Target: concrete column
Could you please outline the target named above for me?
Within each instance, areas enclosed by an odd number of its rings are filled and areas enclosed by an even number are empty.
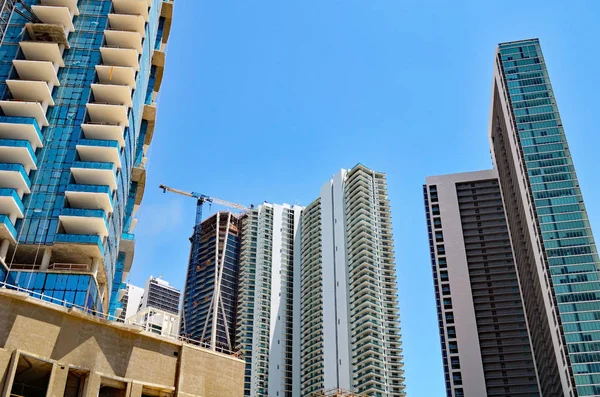
[[[52,369],[47,392],[46,397],[63,397],[66,387],[69,369],[67,366],[62,365],[54,363]]]
[[[101,383],[101,379],[100,375],[95,373],[91,372],[86,379],[82,397],[98,397]]]
[[[91,270],[95,278],[97,275],[97,274],[99,267],[101,258],[97,257],[94,257],[92,260],[92,268]]]
[[[142,388],[143,388],[142,384],[133,382],[129,384],[129,388],[128,395],[125,397],[141,397],[142,395]]]
[[[5,263],[8,252],[8,250],[10,245],[10,241],[8,239],[4,239],[0,245],[0,257]]]
[[[13,384],[18,364],[19,357],[20,353],[16,350],[12,353],[12,357],[10,363],[7,367],[4,378],[3,388],[1,392],[0,397],[10,397]]]
[[[46,247],[43,254],[42,261],[40,266],[40,270],[44,271],[48,270],[49,265],[50,263],[52,252],[52,248],[50,247]]]

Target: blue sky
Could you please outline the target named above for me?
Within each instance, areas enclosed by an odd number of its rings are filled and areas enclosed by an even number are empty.
[[[350,168],[358,162],[387,173],[394,224],[408,395],[428,397],[445,395],[421,187],[427,175],[472,171],[491,167],[487,136],[494,50],[498,42],[535,37],[540,38],[593,226],[599,231],[600,201],[596,152],[585,148],[600,147],[598,126],[600,73],[598,48],[600,3],[593,1],[478,1],[380,0],[228,1],[178,0],[168,48],[167,65],[160,95],[156,133],[149,153],[147,186],[136,232],[137,244],[131,281],[140,285],[149,274],[160,275],[180,288],[184,284],[195,205],[194,200],[158,191],[161,183],[186,190],[193,190],[238,203],[285,202],[306,205],[316,197],[322,184],[341,168]]]

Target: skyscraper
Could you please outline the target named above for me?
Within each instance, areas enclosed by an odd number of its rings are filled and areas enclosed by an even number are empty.
[[[522,291],[537,365],[541,375],[541,392],[545,395],[585,396],[600,395],[600,312],[599,258],[560,116],[539,41],[534,39],[500,44],[496,52],[493,83],[492,109],[489,134],[495,168],[497,168]]]
[[[300,395],[300,386],[299,301],[300,270],[299,266],[300,218],[302,207],[266,203],[248,211],[242,221],[242,237],[240,253],[239,292],[237,312],[237,329],[236,333],[237,349],[241,350],[247,363],[245,381],[245,396],[271,396],[291,397]]]
[[[371,170],[360,164],[349,170],[342,170],[323,186],[319,197],[304,210],[302,215],[300,308],[301,356],[301,395],[306,396],[332,388],[339,388],[369,395],[386,396],[405,396],[394,253],[390,208],[385,174]]]
[[[517,395],[540,395],[537,377],[518,280],[496,170],[483,171],[428,177],[423,193],[424,197],[441,343],[447,393],[447,397]]]
[[[150,276],[146,283],[139,309],[144,309],[150,307],[159,309],[174,314],[179,315],[179,311],[181,292],[176,288],[172,286],[166,281],[160,278],[157,278]]]
[[[192,244],[190,257],[184,291],[183,310],[181,322],[181,333],[193,339],[209,343],[213,347],[224,348],[232,352],[235,344],[235,326],[239,257],[240,235],[240,221],[238,216],[226,211],[218,212],[201,223],[201,233],[200,244],[197,248]]]
[[[134,216],[143,195],[145,180],[145,153],[152,139],[156,109],[154,100],[161,83],[164,65],[164,51],[171,24],[173,2],[158,0],[91,0],[79,2],[64,0],[26,1],[33,14],[20,4],[15,5],[28,19],[16,12],[11,14],[0,48],[0,162],[0,280],[59,303],[64,301],[104,313],[117,311],[119,290],[131,263]]]

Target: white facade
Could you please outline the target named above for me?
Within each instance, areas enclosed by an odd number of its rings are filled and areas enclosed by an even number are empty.
[[[141,310],[131,317],[126,320],[126,323],[139,326],[146,330],[162,336],[173,338],[177,338],[179,334],[179,330],[180,316],[172,313],[150,307]]]
[[[137,313],[141,305],[142,299],[144,293],[144,289],[131,284],[127,284],[126,291],[126,305],[124,301],[123,312],[124,310],[124,319],[127,319]],[[125,296],[123,299],[125,300]]]
[[[242,239],[240,253],[240,266],[237,328],[236,332],[237,348],[243,351],[250,373],[245,376],[246,395],[281,397],[288,395],[299,395],[299,372],[294,364],[294,349],[298,350],[295,341],[300,337],[294,333],[299,332],[298,317],[294,313],[298,303],[294,301],[294,288],[298,284],[299,270],[295,259],[297,255],[295,248],[298,244],[301,207],[266,203],[250,210],[242,222]]]
[[[301,368],[302,396],[308,396],[328,389],[339,388],[369,395],[405,396],[396,281],[390,211],[385,174],[375,172],[359,164],[351,170],[342,170],[323,186],[319,198],[307,207],[303,214],[302,224],[301,281]]]

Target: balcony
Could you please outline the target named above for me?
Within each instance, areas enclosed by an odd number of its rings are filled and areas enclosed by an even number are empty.
[[[128,127],[129,126],[128,109],[125,105],[117,105],[94,103],[88,103],[86,106],[90,120],[94,123],[117,125]]]
[[[117,188],[115,168],[113,163],[92,162],[76,161],[71,168],[71,172],[77,184],[94,185],[105,185],[110,187],[111,191]]]
[[[13,64],[21,80],[43,81],[54,86],[59,86],[60,84],[57,76],[57,72],[52,62],[48,61],[13,60]]]
[[[110,47],[122,48],[135,49],[140,55],[142,52],[142,37],[140,33],[136,32],[125,31],[117,30],[105,30],[104,35],[106,42]]]
[[[19,164],[14,164],[0,163],[0,186],[8,188],[12,188],[24,193],[29,194],[30,192],[31,183],[23,165]]]
[[[54,103],[50,89],[47,83],[43,81],[17,80],[6,80],[6,82],[14,99],[25,102],[37,102],[54,106]]]
[[[27,23],[26,28],[29,35],[34,41],[49,42],[64,45],[67,49],[69,48],[68,37],[69,32],[75,31],[72,21],[73,17],[68,7],[56,6],[33,5],[32,9],[34,13],[43,23]]]
[[[42,146],[42,134],[35,118],[31,117],[12,117],[0,116],[0,139],[24,139],[29,141],[34,150]]]
[[[8,240],[16,244],[16,239],[17,233],[15,228],[13,224],[7,215],[0,215],[0,239],[4,240]]]
[[[3,162],[17,164],[21,164],[24,166],[26,171],[34,169],[37,169],[37,159],[29,141],[25,140],[20,140],[0,139],[0,158]]]
[[[11,188],[0,188],[0,214],[11,216],[15,216],[18,218],[23,218],[24,214],[24,207],[21,199],[18,194],[16,190]]]
[[[62,52],[58,44],[49,42],[21,41],[19,44],[24,55],[27,60],[36,61],[48,61],[61,67],[65,66],[62,56]]]
[[[84,135],[86,139],[95,140],[107,140],[118,141],[120,148],[124,147],[125,143],[124,138],[124,126],[105,124],[92,124],[88,123],[86,124],[82,124],[81,127]]]
[[[113,105],[121,105],[129,107],[132,107],[132,90],[128,85],[105,84],[92,84],[91,86],[95,101],[96,102]]]
[[[71,207],[75,208],[92,209],[100,209],[108,213],[112,213],[113,211],[112,193],[110,186],[100,185],[91,185],[69,184],[65,192],[65,195]]]
[[[149,18],[148,5],[147,0],[113,0],[113,5],[115,13],[119,14],[138,15],[142,17],[147,22]]]
[[[49,125],[45,110],[39,102],[24,102],[12,100],[0,100],[0,106],[5,116],[14,117],[26,117],[35,118],[38,125],[43,127]]]
[[[79,10],[77,6],[77,4],[78,0],[41,0],[40,2],[42,5],[60,7],[67,7],[72,15],[79,15]]]
[[[33,5],[31,7],[34,13],[42,22],[44,24],[61,25],[65,30],[66,34],[74,31],[73,16],[70,11],[69,7],[61,6]]]
[[[63,233],[61,234],[57,234],[55,238],[55,246],[68,245],[69,247],[69,251],[73,253],[73,256],[80,255],[87,258],[92,257],[104,257],[103,239],[97,235],[67,234]],[[71,262],[75,262],[77,260],[71,260]]]
[[[100,48],[102,59],[104,65],[114,66],[129,67],[133,68],[136,72],[139,71],[138,52],[134,49],[119,48],[109,47],[105,46]]]
[[[103,237],[108,236],[108,224],[105,212],[100,209],[92,210],[94,209],[63,208],[59,217],[59,219],[67,234],[82,235],[97,235]]]
[[[80,139],[76,146],[77,151],[82,161],[89,162],[112,163],[117,169],[121,167],[120,156],[120,146],[117,141],[107,140],[100,140]]]
[[[125,85],[132,89],[136,88],[135,74],[135,70],[131,67],[108,66],[104,65],[96,65],[96,70],[100,83],[105,84]]]
[[[117,14],[112,13],[108,15],[109,24],[111,29],[116,30],[135,32],[139,33],[144,39],[146,32],[145,29],[145,23],[144,19],[141,15],[137,15]]]

